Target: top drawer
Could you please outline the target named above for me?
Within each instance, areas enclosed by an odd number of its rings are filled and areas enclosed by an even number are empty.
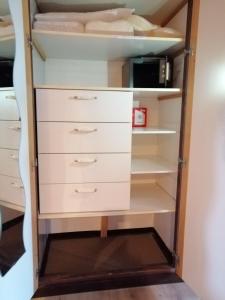
[[[0,120],[11,121],[15,121],[19,120],[19,113],[16,100],[15,93],[15,92],[10,90],[8,91],[0,91]]]
[[[49,121],[94,122],[132,122],[132,106],[133,94],[130,92],[98,91],[76,90],[59,90],[37,89],[36,94],[37,116],[37,121]]]

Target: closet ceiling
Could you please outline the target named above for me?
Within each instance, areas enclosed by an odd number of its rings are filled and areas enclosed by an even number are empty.
[[[82,12],[87,11],[92,11],[104,9],[108,9],[120,7],[124,7],[135,8],[136,14],[141,15],[147,15],[155,22],[160,23],[164,21],[179,5],[185,1],[181,0],[121,0],[89,0],[85,1],[79,0],[36,0],[40,12],[59,11],[78,11]]]

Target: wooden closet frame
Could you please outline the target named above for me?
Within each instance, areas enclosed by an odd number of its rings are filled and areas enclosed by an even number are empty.
[[[163,22],[163,24],[168,23],[183,7],[187,3],[189,4],[188,21],[188,38],[189,42],[185,49],[191,49],[186,57],[185,70],[186,68],[186,76],[184,79],[184,86],[187,86],[183,91],[182,126],[182,131],[180,145],[180,156],[184,162],[180,168],[179,174],[178,191],[178,197],[176,222],[175,244],[176,254],[178,257],[178,262],[176,268],[176,274],[182,278],[183,265],[185,224],[187,197],[188,176],[189,150],[190,152],[192,110],[194,86],[195,66],[199,15],[200,5],[200,0],[186,0],[175,10],[173,14]],[[33,236],[34,253],[33,256],[34,267],[35,288],[38,288],[38,232],[37,228],[38,222],[38,201],[37,192],[36,155],[35,115],[34,94],[32,67],[31,35],[30,10],[29,0],[25,0],[23,3],[23,13],[25,17],[24,24],[24,42],[26,45],[26,62],[27,84],[27,93],[29,101],[27,103],[27,108],[29,127],[29,133],[30,141],[29,146],[30,162],[32,169],[30,177],[32,196],[32,200]]]

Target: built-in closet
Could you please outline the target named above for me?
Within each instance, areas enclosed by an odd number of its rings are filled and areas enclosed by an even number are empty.
[[[17,63],[17,72],[22,65],[23,75],[15,74],[16,90],[20,90],[19,83],[23,86],[23,93],[19,93],[21,109],[21,121],[24,125],[24,143],[21,152],[22,177],[26,196],[25,226],[30,225],[31,232],[24,231],[29,237],[25,241],[32,265],[31,271],[34,275],[33,289],[38,297],[100,289],[124,287],[158,283],[179,282],[182,278],[182,249],[186,177],[185,161],[188,157],[188,120],[192,97],[186,92],[193,87],[189,76],[193,74],[194,60],[191,48],[195,43],[192,24],[197,16],[197,6],[190,1],[157,1],[158,7],[154,1],[117,1],[113,4],[106,1],[51,1],[9,1],[16,30],[16,56],[24,59]],[[67,32],[35,28],[35,15],[51,12],[86,12],[120,8],[135,8],[135,13],[154,23],[178,31],[178,35],[133,35],[81,32]],[[130,87],[124,85],[124,72],[126,63],[133,57],[149,56],[168,56],[173,62],[172,83],[170,87],[152,88]],[[147,109],[147,126],[142,128],[132,127],[132,112],[134,107]]]

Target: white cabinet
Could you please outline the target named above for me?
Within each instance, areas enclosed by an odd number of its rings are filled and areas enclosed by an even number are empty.
[[[1,200],[6,203],[6,205],[10,203],[16,205],[20,206],[21,208],[24,207],[24,193],[23,186],[22,182],[20,178],[16,178],[7,176],[0,175],[0,203],[1,201]]]
[[[122,210],[126,210],[130,208],[130,183],[129,182],[125,183],[96,183],[74,184],[62,184],[40,185],[40,213],[61,213],[78,212],[101,211]]]
[[[39,180],[40,184],[67,183],[99,182],[128,182],[130,179],[131,157],[130,153],[120,153],[100,154],[97,153],[93,154],[39,154]]]
[[[20,177],[19,170],[19,154],[18,150],[0,149],[0,174],[8,176],[17,177],[17,178]]]
[[[103,91],[76,90],[37,89],[37,121],[52,121],[75,122],[119,122],[123,123],[132,121],[132,93],[125,92]]]
[[[132,93],[126,92],[97,91],[63,90],[44,90],[38,89],[36,94],[38,147],[39,169],[40,213],[64,213],[98,211],[125,210],[130,209],[130,179],[131,169],[132,105],[133,97]]]
[[[0,121],[0,148],[9,149],[19,149],[20,138],[21,128],[20,121]]]
[[[111,152],[109,153],[118,152],[131,152],[131,124],[117,123],[116,124],[110,123],[76,123],[42,122],[38,122],[38,149],[39,153],[100,153]]]
[[[0,108],[1,106],[0,113],[0,120],[10,120],[15,121],[19,120],[19,113],[17,105],[15,93],[13,90],[9,89],[10,90],[0,90]]]

